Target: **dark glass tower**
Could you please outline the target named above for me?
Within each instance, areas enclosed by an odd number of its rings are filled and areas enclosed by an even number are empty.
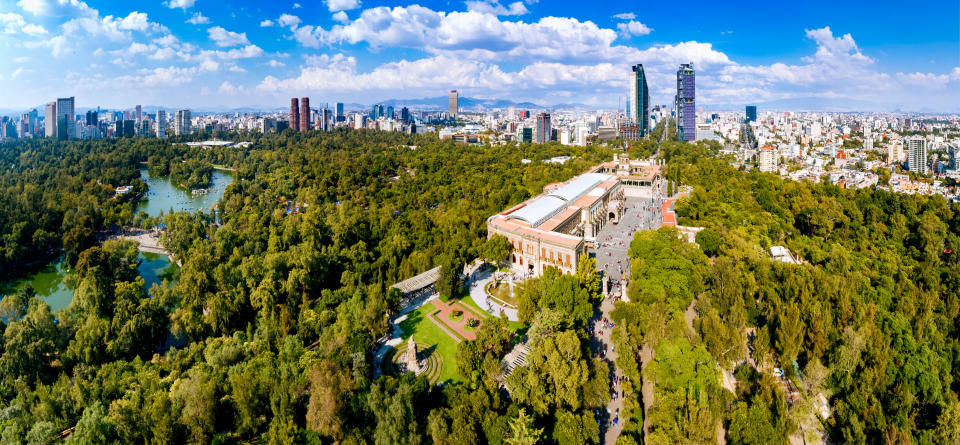
[[[696,114],[695,91],[695,73],[692,61],[690,64],[681,64],[677,72],[677,94],[675,100],[677,135],[681,140],[690,141],[696,140]]]
[[[756,106],[748,105],[745,110],[746,116],[746,122],[755,122],[757,119],[757,108]]]
[[[628,102],[628,117],[634,121],[639,128],[639,134],[641,137],[646,136],[649,130],[649,92],[644,70],[642,64],[638,64],[632,67],[632,71],[629,78],[630,86],[630,92]]]

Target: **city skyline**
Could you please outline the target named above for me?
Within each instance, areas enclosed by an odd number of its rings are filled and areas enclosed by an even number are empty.
[[[611,109],[626,95],[624,73],[633,65],[643,63],[653,104],[673,103],[676,66],[692,61],[697,68],[697,106],[709,109],[776,104],[802,109],[825,103],[866,111],[960,111],[960,63],[956,50],[956,3],[919,4],[897,14],[897,21],[923,16],[925,32],[903,37],[879,31],[871,22],[894,19],[879,6],[856,8],[857,14],[832,11],[828,20],[781,6],[764,7],[774,23],[758,23],[693,5],[683,22],[666,7],[613,4],[601,11],[582,11],[568,3],[471,1],[385,7],[374,1],[331,0],[307,4],[241,4],[227,11],[204,1],[179,0],[130,6],[74,0],[12,0],[0,2],[0,57],[12,61],[0,73],[5,86],[0,107],[27,111],[55,97],[77,97],[80,108],[99,105],[117,109],[138,103],[174,108],[279,107],[292,96],[312,96],[320,102],[374,103],[390,99],[417,99],[456,89],[462,98],[505,98],[542,104],[576,103]]]

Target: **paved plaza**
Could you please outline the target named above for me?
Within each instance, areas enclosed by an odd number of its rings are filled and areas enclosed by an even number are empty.
[[[628,253],[630,244],[636,231],[660,228],[663,218],[661,206],[650,199],[634,198],[627,198],[625,203],[626,209],[618,224],[607,224],[598,234],[596,240],[596,257],[598,270],[602,272],[611,279],[611,284],[617,282],[625,275],[629,275],[629,262]]]

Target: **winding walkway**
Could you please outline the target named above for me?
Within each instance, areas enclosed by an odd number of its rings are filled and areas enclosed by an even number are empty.
[[[628,277],[630,269],[629,248],[636,231],[655,230],[664,224],[661,203],[644,198],[628,198],[625,203],[626,211],[618,223],[605,226],[597,236],[596,254],[597,258],[597,267],[610,281],[609,295],[619,292],[625,297],[626,291],[621,284]],[[602,437],[601,444],[608,445],[614,444],[622,431],[624,423],[620,418],[614,426],[609,422],[619,415],[622,407],[622,394],[620,386],[614,384],[615,380],[625,374],[615,364],[618,354],[610,337],[612,328],[603,328],[601,319],[610,320],[610,312],[615,308],[612,298],[605,298],[594,313],[594,333],[590,340],[594,353],[606,351],[604,359],[610,369],[611,394],[617,394],[617,399],[611,398],[604,412],[598,418],[601,424]],[[652,386],[645,381],[641,385],[642,401],[652,400]],[[641,351],[641,358],[643,366],[648,362],[651,354]]]
[[[601,414],[598,418],[603,436],[601,441],[601,445],[611,445],[615,443],[621,432],[624,424],[619,415],[623,404],[621,387],[615,383],[615,379],[623,376],[623,371],[616,367],[616,361],[618,354],[614,347],[611,337],[612,328],[603,328],[602,318],[610,319],[610,313],[614,308],[614,304],[611,298],[604,298],[595,314],[593,327],[594,331],[591,342],[594,352],[605,351],[603,359],[610,370],[611,398],[606,407],[606,412]],[[611,423],[616,418],[618,419],[616,424]]]

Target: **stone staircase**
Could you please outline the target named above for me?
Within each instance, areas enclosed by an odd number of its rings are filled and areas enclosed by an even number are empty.
[[[530,350],[528,337],[524,337],[508,354],[506,354],[501,363],[503,371],[504,378],[512,374],[513,370],[517,367],[525,366],[527,364],[526,357]]]

